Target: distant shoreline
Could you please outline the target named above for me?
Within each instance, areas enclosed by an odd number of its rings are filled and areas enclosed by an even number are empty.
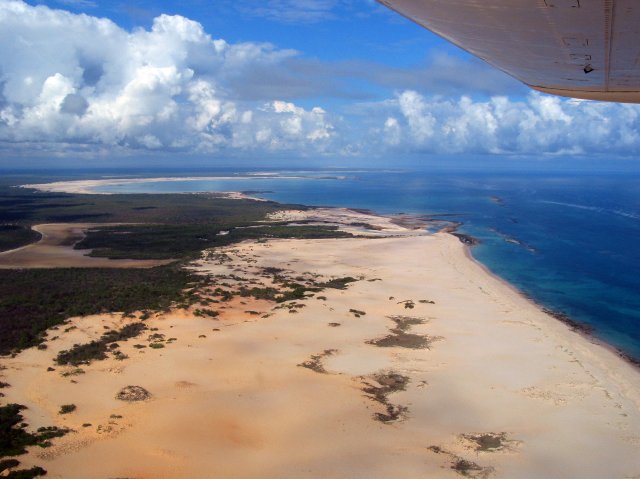
[[[640,371],[611,348],[567,324],[472,257],[470,236],[454,236],[457,220],[418,214],[383,215],[369,210],[213,199],[216,193],[96,196],[30,194],[24,196],[73,205],[116,204],[108,212],[135,211],[137,220],[169,227],[177,207],[204,222],[228,208],[241,216],[256,210],[250,224],[237,224],[237,228],[325,228],[352,236],[308,237],[242,236],[235,242],[197,249],[179,268],[203,279],[176,285],[190,298],[152,307],[142,303],[118,313],[107,303],[141,284],[161,286],[163,274],[118,283],[117,295],[110,282],[87,288],[106,307],[87,309],[44,331],[39,344],[0,359],[3,401],[24,406],[23,421],[32,428],[53,426],[74,431],[53,441],[44,453],[35,447],[19,459],[25,467],[45,465],[50,477],[83,478],[87,470],[99,470],[107,477],[206,477],[212,470],[222,477],[261,477],[340,478],[350,469],[369,477],[387,477],[402,471],[428,477],[454,477],[460,468],[481,473],[475,477],[628,477],[640,468]],[[56,243],[69,246],[82,234],[82,223],[70,223]],[[73,306],[87,281],[78,281],[67,303]],[[135,245],[151,249],[155,236],[136,238]],[[48,289],[34,288],[36,305]],[[171,245],[180,244],[181,235],[173,235]],[[75,256],[83,251],[62,248]],[[198,216],[193,205],[206,209]],[[54,295],[44,305],[58,303]],[[139,390],[137,398],[125,393]]]
[[[37,184],[30,184],[20,185],[21,188],[30,188],[45,192],[57,193],[105,195],[118,194],[145,194],[143,193],[122,193],[96,192],[95,187],[162,182],[232,180],[263,179],[267,178],[280,179],[296,179],[313,178],[302,175],[282,175],[266,173],[239,176],[173,177],[124,178],[107,178],[91,180],[74,180]],[[479,240],[469,235],[457,232],[462,223],[457,221],[454,225],[441,227],[439,231],[453,235],[466,246],[467,254],[470,260],[482,267],[488,274],[502,282],[542,311],[575,332],[591,341],[613,352],[626,362],[640,369],[640,359],[624,351],[620,348],[596,336],[591,326],[575,320],[565,313],[543,305],[511,283],[494,273],[485,265],[475,258],[472,253],[472,248],[479,244]],[[388,219],[391,223],[406,229],[419,229],[424,227],[425,219],[431,221],[435,220],[427,216],[415,215],[389,215],[378,213],[369,209],[310,206],[323,215],[328,215],[327,211],[335,211],[352,212],[356,214]],[[187,192],[193,194],[203,193],[217,195],[231,199],[246,199],[258,201],[265,201],[261,198],[249,195],[258,190],[220,192],[204,190],[200,192]],[[150,194],[183,194],[178,192],[159,192]],[[323,176],[315,179],[329,179],[329,177]],[[341,175],[331,179],[344,179]],[[492,196],[492,201],[497,201]]]
[[[59,193],[86,194],[95,194],[108,195],[115,193],[95,191],[96,188],[107,186],[114,186],[160,182],[205,181],[252,180],[271,179],[331,179],[340,180],[345,178],[343,176],[321,177],[312,177],[301,175],[254,174],[247,174],[249,175],[237,176],[169,177],[131,178],[114,178],[91,180],[74,180],[35,184],[28,184],[20,185],[19,188],[34,189],[42,192]],[[244,198],[250,197],[240,192],[215,192],[221,194],[234,194]],[[202,193],[209,192],[203,189]],[[176,194],[173,192],[166,194]]]

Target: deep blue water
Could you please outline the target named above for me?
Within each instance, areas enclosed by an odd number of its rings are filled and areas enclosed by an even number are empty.
[[[464,222],[463,231],[480,239],[483,243],[473,249],[473,255],[493,271],[545,306],[566,313],[576,320],[594,327],[596,336],[640,359],[640,185],[640,174],[514,173],[495,174],[479,173],[434,173],[411,171],[352,171],[335,173],[303,173],[314,177],[294,179],[262,178],[240,178],[233,180],[151,183],[101,188],[113,192],[166,192],[268,190],[256,195],[282,202],[367,208],[383,213],[400,213],[445,214]],[[318,175],[345,175],[345,179],[318,179]]]

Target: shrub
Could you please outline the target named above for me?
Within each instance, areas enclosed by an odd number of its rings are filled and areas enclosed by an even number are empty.
[[[63,415],[64,414],[68,414],[75,411],[77,408],[75,404],[65,404],[60,407],[59,414]]]

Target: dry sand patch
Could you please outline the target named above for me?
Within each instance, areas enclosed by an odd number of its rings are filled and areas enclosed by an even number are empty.
[[[144,321],[150,331],[119,346],[126,359],[111,358],[81,366],[85,373],[64,377],[62,368],[47,372],[57,352],[101,336],[105,326],[120,328],[123,320],[115,314],[73,319],[66,328],[50,332],[47,351],[29,350],[1,361],[0,380],[11,384],[4,399],[28,405],[25,417],[31,426],[57,424],[77,431],[59,440],[45,456],[38,450],[24,457],[23,465],[41,464],[52,478],[168,478],[191,477],[252,478],[435,477],[439,478],[490,477],[537,479],[541,477],[624,478],[640,474],[640,442],[629,439],[640,435],[640,374],[616,355],[571,331],[469,260],[460,241],[448,235],[399,238],[310,240],[275,240],[262,243],[247,242],[204,255],[192,268],[229,284],[209,293],[218,316],[197,316],[194,309],[155,316]],[[329,288],[280,302],[235,294],[242,288],[278,288],[276,296],[284,294],[283,280],[308,285],[348,277],[356,278],[343,289]],[[402,342],[380,347],[366,342],[389,335],[398,333],[443,338],[430,348],[404,348]],[[148,400],[124,403],[115,397],[126,386],[141,386],[153,396]],[[567,403],[541,399],[535,391],[559,391]],[[57,414],[62,404],[75,404],[78,408],[68,415]],[[297,365],[316,360],[326,374]],[[366,312],[357,318],[349,309]],[[227,300],[223,291],[236,292]],[[512,326],[515,321],[532,327]]]

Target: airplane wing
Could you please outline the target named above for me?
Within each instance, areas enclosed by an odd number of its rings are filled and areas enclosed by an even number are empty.
[[[640,103],[640,2],[636,0],[378,0],[378,1],[539,91],[570,97],[608,101]]]

